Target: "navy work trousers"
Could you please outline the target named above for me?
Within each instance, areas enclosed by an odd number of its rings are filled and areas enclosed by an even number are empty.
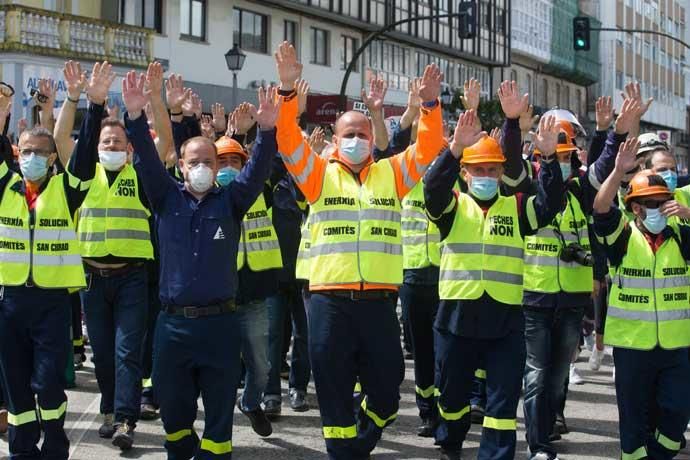
[[[407,310],[409,328],[412,345],[414,360],[416,404],[419,410],[420,419],[436,419],[435,374],[434,339],[433,327],[439,304],[438,285],[420,285],[404,284],[400,287],[399,296],[403,308]]]
[[[486,372],[486,407],[481,441],[477,459],[482,460],[506,460],[515,458],[516,432],[516,413],[521,390],[521,384],[525,362],[524,330],[512,330],[506,336],[496,339],[482,339],[463,337],[435,328],[435,343],[439,389],[439,422],[435,436],[437,445],[449,450],[460,450],[470,427],[470,400],[474,383],[475,371],[483,362]]]
[[[232,457],[232,437],[233,413],[240,373],[240,327],[237,313],[229,313],[190,319],[161,312],[157,321],[154,342],[154,363],[153,376],[166,438],[165,446],[170,460],[187,460],[193,457],[197,460],[221,459],[226,460]],[[193,426],[197,413],[197,398],[202,397],[205,415],[204,433],[200,442]]]
[[[393,422],[397,416],[400,395],[399,388],[404,376],[404,365],[400,341],[400,328],[395,309],[396,305],[391,298],[357,301],[313,292],[310,299],[309,320],[309,350],[328,454],[331,460],[358,460],[367,458],[380,438],[384,427]],[[359,426],[357,426],[352,408],[352,393],[358,376],[365,396],[359,415]]]
[[[127,421],[131,425],[135,425],[139,418],[142,380],[142,354],[147,327],[148,307],[148,277],[146,267],[142,265],[118,276],[104,277],[91,273],[87,277],[87,288],[81,291],[81,297],[84,308],[89,338],[93,351],[96,376],[101,395],[100,412],[104,414],[114,414],[116,423]]]
[[[43,459],[64,460],[68,458],[69,442],[63,428],[67,404],[65,392],[65,372],[71,347],[70,332],[71,302],[66,289],[42,289],[35,287],[0,287],[0,378],[6,394],[9,424],[9,446],[11,459],[34,460]],[[40,452],[37,446],[41,436],[41,427],[44,435]],[[41,421],[37,418],[36,397]]]

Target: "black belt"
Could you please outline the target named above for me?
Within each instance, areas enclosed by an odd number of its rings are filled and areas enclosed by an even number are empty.
[[[124,275],[132,271],[137,268],[143,267],[144,263],[142,262],[140,263],[136,263],[128,264],[122,267],[116,268],[99,268],[92,266],[87,263],[84,264],[85,270],[89,273],[95,274],[103,278],[107,278]]]
[[[236,303],[232,300],[231,300],[217,304],[206,306],[165,306],[162,308],[167,314],[183,316],[188,319],[195,319],[201,317],[217,315],[225,313],[231,313],[236,311]]]
[[[317,294],[328,295],[336,297],[345,298],[352,300],[370,300],[385,299],[394,297],[396,291],[388,290],[324,290],[322,291],[312,291],[311,294]]]

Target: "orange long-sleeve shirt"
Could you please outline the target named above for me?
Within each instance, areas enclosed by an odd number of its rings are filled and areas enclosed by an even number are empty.
[[[298,103],[294,95],[284,96],[277,124],[277,135],[278,149],[288,170],[308,202],[312,204],[318,200],[324,182],[326,167],[330,161],[337,161],[339,154],[336,150],[328,159],[324,158],[313,152],[305,141],[297,122]],[[402,153],[380,161],[390,161],[394,173],[398,198],[402,199],[421,179],[430,163],[446,148],[448,142],[443,138],[441,109],[440,104],[429,110],[422,108],[417,135],[417,143],[409,147]],[[319,286],[318,290],[355,290],[390,289],[390,286],[384,286],[368,283],[348,285]],[[369,171],[368,165],[359,172],[359,182],[363,184]]]

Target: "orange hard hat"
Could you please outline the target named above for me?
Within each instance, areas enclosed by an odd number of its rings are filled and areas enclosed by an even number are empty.
[[[558,137],[558,142],[556,150],[556,153],[572,152],[579,150],[573,141],[573,137],[571,137],[566,129],[561,128]]]
[[[576,136],[575,130],[573,126],[570,122],[563,120],[558,120],[556,123],[559,129],[559,131],[565,132],[569,139],[574,139]]]
[[[497,163],[502,163],[506,161],[504,154],[500,145],[496,140],[489,136],[485,136],[473,145],[464,149],[461,164]]]
[[[221,136],[215,143],[217,150],[218,155],[235,154],[241,156],[244,162],[248,159],[248,156],[242,147],[240,143],[228,136]]]
[[[669,198],[673,198],[673,193],[671,193],[663,178],[650,170],[644,170],[637,173],[630,181],[625,196],[625,203],[628,204],[631,199],[639,197],[658,195],[663,195]]]

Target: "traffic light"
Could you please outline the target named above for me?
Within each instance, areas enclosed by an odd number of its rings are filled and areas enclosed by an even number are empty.
[[[461,13],[458,19],[458,36],[462,39],[470,39],[475,37],[476,35],[477,15],[476,0],[472,0],[470,1],[461,1],[458,5],[458,13]]]
[[[575,17],[573,20],[573,46],[575,51],[590,51],[590,19],[587,17]]]

